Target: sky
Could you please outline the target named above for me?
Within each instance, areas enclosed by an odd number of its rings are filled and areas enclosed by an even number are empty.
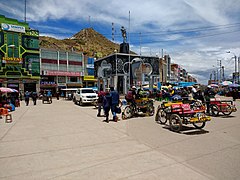
[[[224,68],[224,72],[225,78],[229,78],[235,70],[235,61],[240,55],[240,0],[150,0],[146,1],[138,0],[90,0],[26,0],[26,17],[25,14],[25,0],[0,0],[0,14],[12,18],[22,21],[26,20],[31,28],[39,30],[41,36],[49,36],[61,39],[70,38],[82,29],[91,27],[109,39],[117,43],[121,43],[123,41],[120,28],[124,26],[127,32],[127,40],[130,44],[130,50],[142,55],[161,56],[167,54],[171,57],[172,63],[177,63],[185,69],[202,84],[207,84],[210,74],[218,71],[219,75],[220,63]]]

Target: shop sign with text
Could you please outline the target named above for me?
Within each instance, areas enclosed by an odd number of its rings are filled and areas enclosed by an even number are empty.
[[[25,33],[25,27],[23,26],[9,24],[3,23],[1,23],[2,30],[8,31],[12,31],[16,32]]]
[[[68,72],[54,71],[46,71],[46,74],[44,75],[53,76],[80,76],[81,75],[80,72]]]

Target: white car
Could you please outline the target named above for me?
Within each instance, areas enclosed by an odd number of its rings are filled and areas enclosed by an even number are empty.
[[[79,88],[76,92],[75,94],[74,92],[73,100],[75,104],[83,105],[84,104],[90,104],[94,105],[98,98],[98,94],[91,88]]]

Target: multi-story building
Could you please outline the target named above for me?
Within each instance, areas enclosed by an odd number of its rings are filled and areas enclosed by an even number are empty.
[[[160,58],[159,64],[160,62],[159,67],[159,71],[160,75],[159,80],[162,84],[166,84],[167,82],[167,68],[168,68],[167,64],[166,55],[165,58]]]
[[[70,52],[66,52],[54,50],[45,49],[41,49],[40,51],[40,55],[41,79],[40,86],[41,90],[46,90],[46,89],[50,90],[54,93],[58,90],[62,89],[63,88],[75,88],[82,87],[83,85],[84,68],[83,67],[83,55],[82,53]]]
[[[171,71],[170,82],[175,83],[180,81],[179,75],[180,77],[180,72],[179,68],[180,68],[178,64],[171,64]]]
[[[94,76],[94,64],[95,58],[91,58],[91,57],[84,56],[84,72],[83,83],[83,87],[96,87],[97,81],[97,80]]]
[[[39,32],[30,28],[28,23],[22,22],[0,15],[0,23],[1,27],[0,32],[0,86],[10,87],[22,91],[38,91],[40,88],[40,72],[39,49]]]

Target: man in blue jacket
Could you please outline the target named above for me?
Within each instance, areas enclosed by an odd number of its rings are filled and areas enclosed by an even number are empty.
[[[116,112],[116,108],[119,104],[119,94],[115,89],[114,91],[114,87],[110,87],[110,94],[112,98],[111,110],[113,115],[113,121],[117,122],[118,118],[117,120]]]

